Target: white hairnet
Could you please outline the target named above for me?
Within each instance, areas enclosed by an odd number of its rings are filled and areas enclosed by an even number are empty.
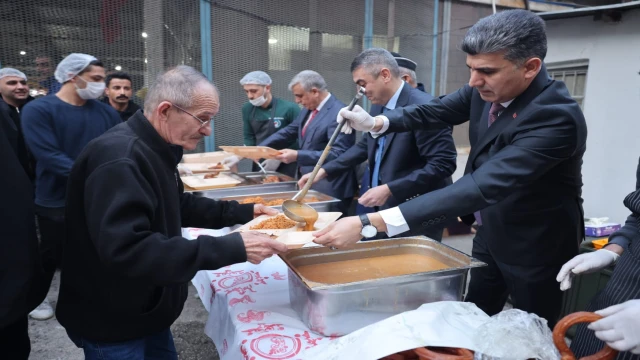
[[[57,81],[62,84],[71,79],[81,72],[93,61],[97,60],[96,58],[90,55],[78,53],[72,53],[66,57],[58,64],[54,74]]]
[[[0,69],[0,79],[10,76],[19,77],[25,80],[26,82],[27,78],[26,75],[22,72],[16,69],[12,68],[5,67],[5,68]]]
[[[240,84],[244,86],[248,84],[261,85],[271,85],[272,81],[269,75],[262,71],[255,71],[247,73],[240,81]]]

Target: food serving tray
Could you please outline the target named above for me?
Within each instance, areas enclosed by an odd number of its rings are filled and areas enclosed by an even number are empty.
[[[326,336],[346,334],[394,315],[417,308],[424,303],[461,300],[468,273],[472,268],[486,265],[478,260],[434,240],[422,236],[362,242],[358,243],[351,249],[335,250],[325,247],[315,247],[298,249],[279,255],[288,266],[289,295],[292,307],[308,327],[318,333]],[[415,256],[422,256],[426,259],[432,259],[447,266],[443,269],[385,276],[377,272],[376,267],[366,262],[387,257],[403,257],[415,261]],[[338,269],[345,274],[345,282],[323,282],[320,275],[312,279],[304,274],[305,267],[316,266],[317,274],[322,274],[322,266],[328,272],[332,271],[350,260],[358,260],[364,263],[359,267]],[[348,277],[357,277],[363,274],[372,274],[370,279],[366,278],[351,282]]]

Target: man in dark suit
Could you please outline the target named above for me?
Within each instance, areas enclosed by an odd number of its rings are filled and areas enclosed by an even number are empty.
[[[401,133],[394,133],[375,139],[369,134],[364,134],[359,142],[335,160],[323,166],[316,179],[331,178],[358,165],[368,159],[371,188],[366,191],[359,199],[360,205],[377,210],[390,208],[434,190],[441,189],[451,183],[450,175],[456,170],[456,150],[453,142],[451,126],[442,129],[430,130],[418,130]],[[434,97],[411,87],[401,79],[398,65],[391,53],[384,49],[372,48],[364,51],[355,58],[351,66],[354,82],[366,89],[366,95],[372,103],[370,114],[375,116],[394,109],[412,104],[424,104]],[[420,233],[441,241],[443,226],[435,226]],[[301,187],[305,184],[309,176],[305,175],[299,182]]]
[[[401,79],[413,88],[416,88],[421,91],[426,93],[423,84],[417,82],[417,76],[415,71],[417,67],[417,63],[394,52],[390,52],[398,65]],[[360,183],[360,193],[363,194],[371,188],[371,175],[368,163],[362,163],[358,168],[357,174],[362,173]],[[374,211],[374,209],[365,207],[359,203],[356,208],[356,213],[357,215],[369,213]],[[399,107],[405,106],[409,104],[419,104],[424,102],[411,100],[406,104],[402,104],[396,105]],[[429,94],[427,95],[427,101],[433,97]],[[370,110],[370,114],[377,115],[380,113],[374,114]]]
[[[434,129],[469,122],[471,150],[464,177],[447,188],[429,193],[397,207],[369,215],[371,223],[380,231],[393,235],[410,230],[425,229],[461,215],[468,224],[475,218],[480,226],[474,239],[472,255],[489,266],[473,269],[466,300],[474,303],[491,316],[501,311],[509,294],[515,308],[534,313],[548,320],[550,326],[554,326],[560,311],[562,294],[554,278],[564,262],[575,256],[584,231],[581,191],[582,185],[581,166],[587,138],[586,124],[580,107],[570,96],[564,83],[550,79],[543,64],[547,49],[544,20],[533,13],[521,9],[501,12],[482,19],[468,31],[462,45],[470,72],[469,84],[455,92],[422,105],[405,107],[374,118],[358,107],[352,111],[342,110],[339,114],[348,119],[350,127],[371,132],[373,136],[422,128]],[[360,239],[358,219],[346,218],[318,233],[316,242],[338,248],[348,246]]]
[[[269,137],[259,145],[281,150],[282,154],[276,158],[286,164],[298,162],[298,175],[303,175],[312,172],[328,142],[337,127],[336,118],[339,110],[345,105],[328,91],[326,83],[323,77],[315,71],[305,70],[296,75],[289,84],[289,88],[293,93],[296,103],[301,104],[304,108],[292,123]],[[355,193],[356,183],[356,177],[354,169],[347,169],[331,179],[322,180],[313,185],[313,189],[332,196],[341,200],[339,209],[343,214],[347,213]],[[324,164],[329,163],[350,148],[355,142],[355,134],[339,134]],[[301,149],[297,150],[285,148],[292,143],[297,139]]]
[[[38,249],[33,198],[32,172],[20,128],[20,111],[29,98],[29,89],[26,76],[20,71],[10,68],[2,68],[0,72],[0,154],[0,196],[2,203],[0,211],[0,346],[4,359],[28,359],[30,351],[30,341],[28,331],[28,314],[43,300],[47,290],[42,285],[43,272]]]
[[[412,87],[424,92],[426,92],[425,88],[423,83],[419,83],[417,79],[416,68],[417,70],[417,63],[410,59],[406,58],[395,52],[391,52],[399,66],[402,79]]]

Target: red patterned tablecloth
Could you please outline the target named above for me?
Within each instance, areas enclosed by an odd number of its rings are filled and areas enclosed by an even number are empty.
[[[233,359],[257,360],[262,359],[304,359],[303,351],[329,341],[335,338],[324,337],[309,330],[301,321],[290,305],[286,264],[278,257],[274,256],[258,265],[247,263],[238,264],[211,271],[199,271],[192,281],[205,307],[210,313],[205,329],[206,334],[212,339],[222,360]],[[219,236],[228,233],[228,229],[216,230],[188,228],[183,231],[186,238],[194,238],[201,234]]]

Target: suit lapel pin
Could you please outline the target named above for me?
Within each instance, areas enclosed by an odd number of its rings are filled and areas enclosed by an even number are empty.
[[[514,112],[513,114],[513,118],[514,120],[517,116],[517,113]]]

